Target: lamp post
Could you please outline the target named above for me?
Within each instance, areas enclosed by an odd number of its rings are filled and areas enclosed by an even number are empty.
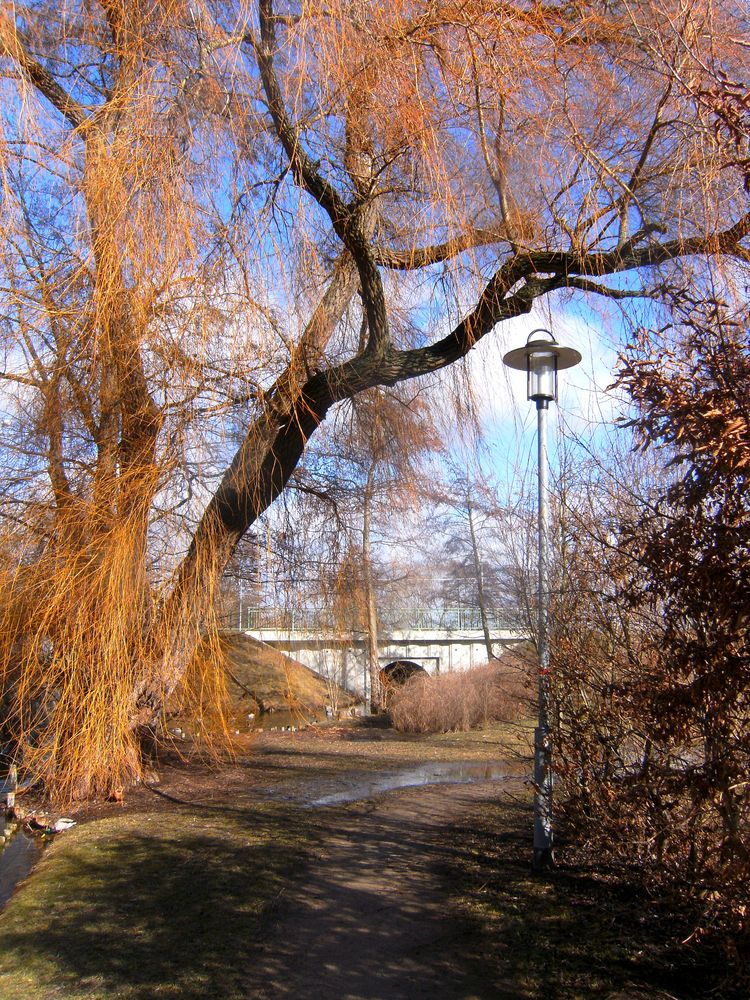
[[[538,725],[535,730],[534,783],[534,828],[533,871],[542,871],[553,865],[553,833],[551,749],[549,726],[549,649],[548,626],[549,604],[549,525],[547,423],[548,404],[557,399],[557,372],[572,367],[581,362],[581,354],[574,349],[560,346],[548,329],[536,329],[529,335],[526,345],[506,353],[503,360],[508,367],[527,372],[527,398],[536,403],[538,430],[538,640]]]

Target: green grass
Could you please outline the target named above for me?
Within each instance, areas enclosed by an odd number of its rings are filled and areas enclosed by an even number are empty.
[[[232,998],[246,995],[253,948],[309,841],[302,826],[282,821],[269,806],[226,813],[179,810],[111,817],[78,827],[59,840],[46,855],[30,883],[14,897],[0,921],[0,995],[7,1000],[62,997],[66,1000],[167,997],[196,998]]]

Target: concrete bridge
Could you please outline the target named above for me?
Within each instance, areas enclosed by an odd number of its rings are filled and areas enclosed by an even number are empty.
[[[291,656],[317,672],[352,690],[366,691],[367,633],[338,628],[320,612],[280,611],[246,608],[239,613],[236,625],[239,630]],[[452,608],[448,609],[413,609],[382,624],[378,636],[379,658],[383,666],[396,659],[408,659],[421,665],[432,675],[444,672],[465,670],[486,663],[488,658],[479,611],[475,609]],[[494,608],[486,612],[494,654],[500,656],[503,648],[510,648],[529,638],[525,615],[514,608]]]

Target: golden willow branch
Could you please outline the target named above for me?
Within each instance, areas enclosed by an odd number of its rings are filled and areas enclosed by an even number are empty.
[[[0,11],[0,51],[11,59],[18,67],[21,73],[52,106],[75,128],[80,128],[90,122],[93,111],[71,97],[46,69],[35,59],[30,54],[27,42],[13,20],[6,14]]]

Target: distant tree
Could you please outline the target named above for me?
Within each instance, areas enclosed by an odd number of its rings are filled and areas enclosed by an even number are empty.
[[[351,628],[361,628],[367,636],[370,708],[376,712],[382,704],[379,675],[380,667],[378,645],[379,618],[378,607],[380,589],[374,549],[376,541],[387,541],[389,526],[408,517],[425,494],[423,458],[440,445],[429,408],[424,399],[407,392],[405,386],[386,390],[371,390],[356,397],[349,406],[341,409],[333,422],[332,432],[311,448],[301,473],[309,497],[335,506],[340,529],[346,540],[342,547],[344,562],[336,573],[337,586],[345,592],[335,600],[341,612],[348,608],[348,621],[339,622]]]
[[[248,532],[240,541],[225,568],[223,578],[223,608],[222,619],[233,627],[242,628],[252,627],[247,612],[251,609],[262,607],[264,601],[261,565],[261,550],[258,536],[253,532]]]
[[[447,482],[433,490],[433,499],[439,506],[438,520],[445,538],[439,572],[442,580],[442,599],[449,605],[475,609],[479,614],[488,660],[495,658],[489,618],[490,609],[507,604],[509,599],[507,556],[499,544],[499,523],[502,516],[496,493],[487,478],[477,470],[471,475],[468,470],[460,471],[451,463]]]

